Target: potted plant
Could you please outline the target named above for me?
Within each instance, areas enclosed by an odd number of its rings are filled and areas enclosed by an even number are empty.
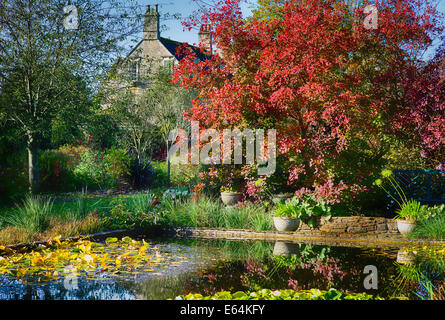
[[[289,200],[278,202],[275,210],[273,211],[274,215],[274,222],[275,226],[278,231],[293,231],[297,229],[301,221],[313,228],[316,226],[316,222],[321,218],[327,221],[331,218],[331,207],[327,202],[312,195],[305,195],[302,199],[295,197]]]
[[[241,199],[243,194],[242,193],[237,191],[237,189],[232,186],[228,187],[224,186],[220,188],[221,194],[221,198],[225,206],[233,206],[238,203]]]
[[[279,231],[293,231],[297,230],[300,224],[301,208],[294,203],[296,202],[286,201],[282,200],[276,204],[276,208],[273,211],[273,219],[275,228]]]
[[[396,211],[396,215],[394,219],[397,221],[397,226],[399,231],[402,235],[406,235],[410,233],[414,230],[416,222],[422,218],[422,213],[425,207],[421,205],[418,201],[412,200],[408,200],[404,192],[391,170],[386,169],[381,172],[382,178],[383,178],[389,181],[389,182],[396,192],[398,196],[398,199],[393,196],[393,194],[386,189],[381,179],[376,179],[375,184],[381,188],[398,204],[400,208]]]
[[[399,231],[402,235],[406,235],[410,233],[414,230],[416,222],[421,219],[422,213],[422,208],[421,204],[417,201],[413,200],[408,201],[403,203],[400,209],[397,210],[396,214],[397,214],[395,218],[397,222],[397,226]]]

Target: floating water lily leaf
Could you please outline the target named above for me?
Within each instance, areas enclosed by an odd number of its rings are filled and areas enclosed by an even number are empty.
[[[12,254],[7,256],[0,256],[0,274],[8,274],[19,279],[25,278],[34,279],[40,282],[53,280],[67,274],[66,269],[78,272],[87,278],[95,278],[103,272],[105,276],[132,275],[147,272],[154,272],[153,266],[170,265],[172,259],[169,254],[160,252],[158,248],[151,248],[149,244],[144,241],[137,241],[125,236],[120,242],[117,238],[107,238],[104,244],[93,242],[83,239],[76,242],[68,241],[61,241],[61,237],[55,237],[52,247],[26,253],[21,253],[11,250]],[[158,269],[157,274],[161,274]]]
[[[129,244],[131,244],[133,241],[134,240],[127,236],[123,238],[122,237],[122,242]]]
[[[107,245],[114,243],[117,243],[118,241],[118,239],[116,238],[112,238],[110,237],[106,239],[105,242]]]

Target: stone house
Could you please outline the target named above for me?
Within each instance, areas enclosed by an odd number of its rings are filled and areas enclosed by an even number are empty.
[[[144,22],[143,39],[134,47],[126,57],[117,59],[113,67],[120,76],[119,79],[124,79],[124,81],[107,81],[115,90],[121,88],[126,88],[130,87],[133,92],[138,93],[149,85],[144,81],[144,74],[159,66],[172,66],[179,62],[181,58],[177,53],[177,48],[183,46],[183,43],[165,38],[161,37],[160,30],[160,15],[157,4],[152,9],[149,4],[146,8]],[[197,47],[186,45],[197,54],[197,59],[203,60],[210,58],[212,53],[211,36],[211,29],[209,25],[203,25],[199,33],[199,43],[202,43],[206,49],[205,54]]]

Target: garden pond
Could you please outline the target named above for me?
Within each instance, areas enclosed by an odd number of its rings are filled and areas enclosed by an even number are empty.
[[[12,251],[0,246],[0,300],[141,300],[164,300],[191,293],[211,295],[221,291],[256,291],[262,289],[287,289],[300,290],[313,289],[328,290],[332,288],[345,292],[367,293],[385,298],[404,297],[411,299],[445,299],[445,247],[416,247],[379,249],[375,248],[357,248],[296,243],[256,241],[233,241],[190,239],[133,239],[125,237],[120,240],[112,237],[101,243],[84,240],[64,242],[57,238],[48,246],[29,252]],[[364,272],[365,266],[375,266],[377,270],[377,289],[365,289],[365,280],[369,275]]]

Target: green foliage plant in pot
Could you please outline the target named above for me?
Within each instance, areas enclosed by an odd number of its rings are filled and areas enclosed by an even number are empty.
[[[417,221],[421,220],[422,216],[423,207],[418,201],[410,200],[402,204],[401,208],[396,211],[397,214],[395,218],[396,218],[398,229],[401,234],[404,235],[410,234],[414,229]]]
[[[273,219],[275,228],[279,231],[293,231],[297,230],[300,224],[301,209],[293,199],[289,201],[282,200],[276,204],[276,208],[273,211]]]
[[[274,224],[278,231],[295,231],[298,227],[301,221],[307,224],[309,227],[314,228],[318,219],[322,218],[328,221],[331,217],[331,207],[327,202],[312,195],[306,195],[302,198],[293,197],[292,199],[285,201],[281,201],[277,203],[276,208],[273,212],[274,216]],[[279,230],[281,229],[287,229],[285,230]],[[292,229],[294,230],[287,230]]]
[[[382,179],[379,179],[375,180],[375,184],[381,188],[399,205],[399,209],[396,211],[396,215],[394,219],[396,220],[399,232],[403,235],[410,234],[414,230],[416,222],[422,219],[422,213],[426,207],[421,205],[419,202],[411,199],[408,199],[403,190],[395,178],[393,172],[390,170],[386,169],[381,172]],[[395,198],[385,187],[382,180],[383,179],[387,180],[397,193],[399,199]]]

